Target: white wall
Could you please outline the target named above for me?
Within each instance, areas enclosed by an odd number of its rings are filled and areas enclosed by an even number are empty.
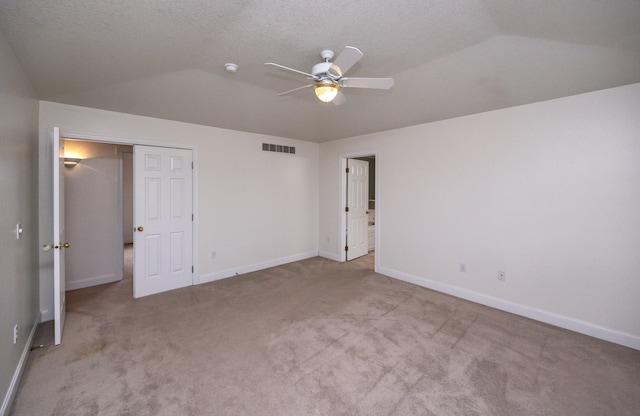
[[[65,234],[67,241],[74,243],[65,251],[66,265],[65,271],[67,291],[121,280],[123,275],[122,192],[120,181],[121,159],[117,145],[99,143],[65,140],[65,157],[78,157],[83,160],[74,167],[64,167],[65,189]]]
[[[376,216],[380,246],[376,247],[379,272],[640,349],[640,136],[640,83],[607,90],[322,144],[320,150],[320,251],[331,258],[339,256],[339,215],[340,155],[376,151],[377,174]],[[497,270],[506,271],[506,282],[497,281]],[[460,273],[460,263],[466,263],[467,273]]]
[[[198,191],[196,195],[197,239],[196,275],[200,281],[207,281],[316,255],[318,248],[318,144],[300,141],[112,112],[47,102],[40,102],[40,176],[43,180],[40,190],[41,240],[51,239],[52,234],[51,215],[52,197],[49,182],[51,163],[47,156],[51,151],[45,135],[47,128],[59,125],[62,133],[127,139],[136,142],[195,147]],[[45,318],[51,319],[53,300],[52,272],[48,252],[41,255],[41,308]],[[261,151],[263,142],[297,147],[295,155]],[[211,252],[216,251],[216,258],[212,259]]]
[[[18,385],[19,375],[25,364],[29,349],[29,337],[33,334],[38,316],[38,288],[37,265],[37,216],[37,144],[38,108],[31,85],[1,33],[0,36],[0,142],[2,146],[0,153],[0,358],[0,414],[7,414]],[[19,329],[17,343],[13,344],[13,327],[17,324]],[[19,222],[22,226],[23,233],[20,239],[16,239],[16,226]]]

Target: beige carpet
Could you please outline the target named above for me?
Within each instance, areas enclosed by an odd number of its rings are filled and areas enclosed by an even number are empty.
[[[16,415],[489,415],[640,415],[640,352],[484,307],[373,273],[371,256],[345,264],[315,258],[229,279],[135,300],[131,296],[131,280],[68,293],[68,316],[62,346],[52,347],[51,323],[42,325],[37,341],[46,347],[33,351],[12,411]]]

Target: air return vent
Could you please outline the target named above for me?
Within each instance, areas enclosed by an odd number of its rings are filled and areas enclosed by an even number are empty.
[[[293,146],[288,146],[272,144],[264,143],[262,145],[262,150],[265,151],[284,153],[295,154],[295,147]]]

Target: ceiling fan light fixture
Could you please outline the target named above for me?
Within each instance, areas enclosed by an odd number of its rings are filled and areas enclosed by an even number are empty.
[[[316,95],[322,102],[331,102],[337,95],[339,91],[340,87],[337,83],[327,79],[316,82],[313,86]]]

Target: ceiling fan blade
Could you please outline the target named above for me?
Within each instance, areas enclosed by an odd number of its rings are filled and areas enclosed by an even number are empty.
[[[390,89],[394,84],[394,80],[391,78],[342,78],[338,81],[341,87],[356,88],[385,89]]]
[[[358,49],[350,46],[346,46],[344,50],[336,57],[331,68],[332,73],[341,77],[355,64],[363,57],[363,53]]]
[[[331,101],[336,105],[340,105],[346,102],[346,99],[344,95],[341,91],[339,91],[335,98]]]
[[[273,66],[280,69],[300,74],[308,77],[312,79],[317,79],[317,77],[312,74],[308,73],[298,70],[281,65],[274,63],[266,63],[263,65],[269,66]]]
[[[281,96],[289,94],[299,90],[313,86],[313,84],[309,84],[300,87],[277,94],[279,96]]]

